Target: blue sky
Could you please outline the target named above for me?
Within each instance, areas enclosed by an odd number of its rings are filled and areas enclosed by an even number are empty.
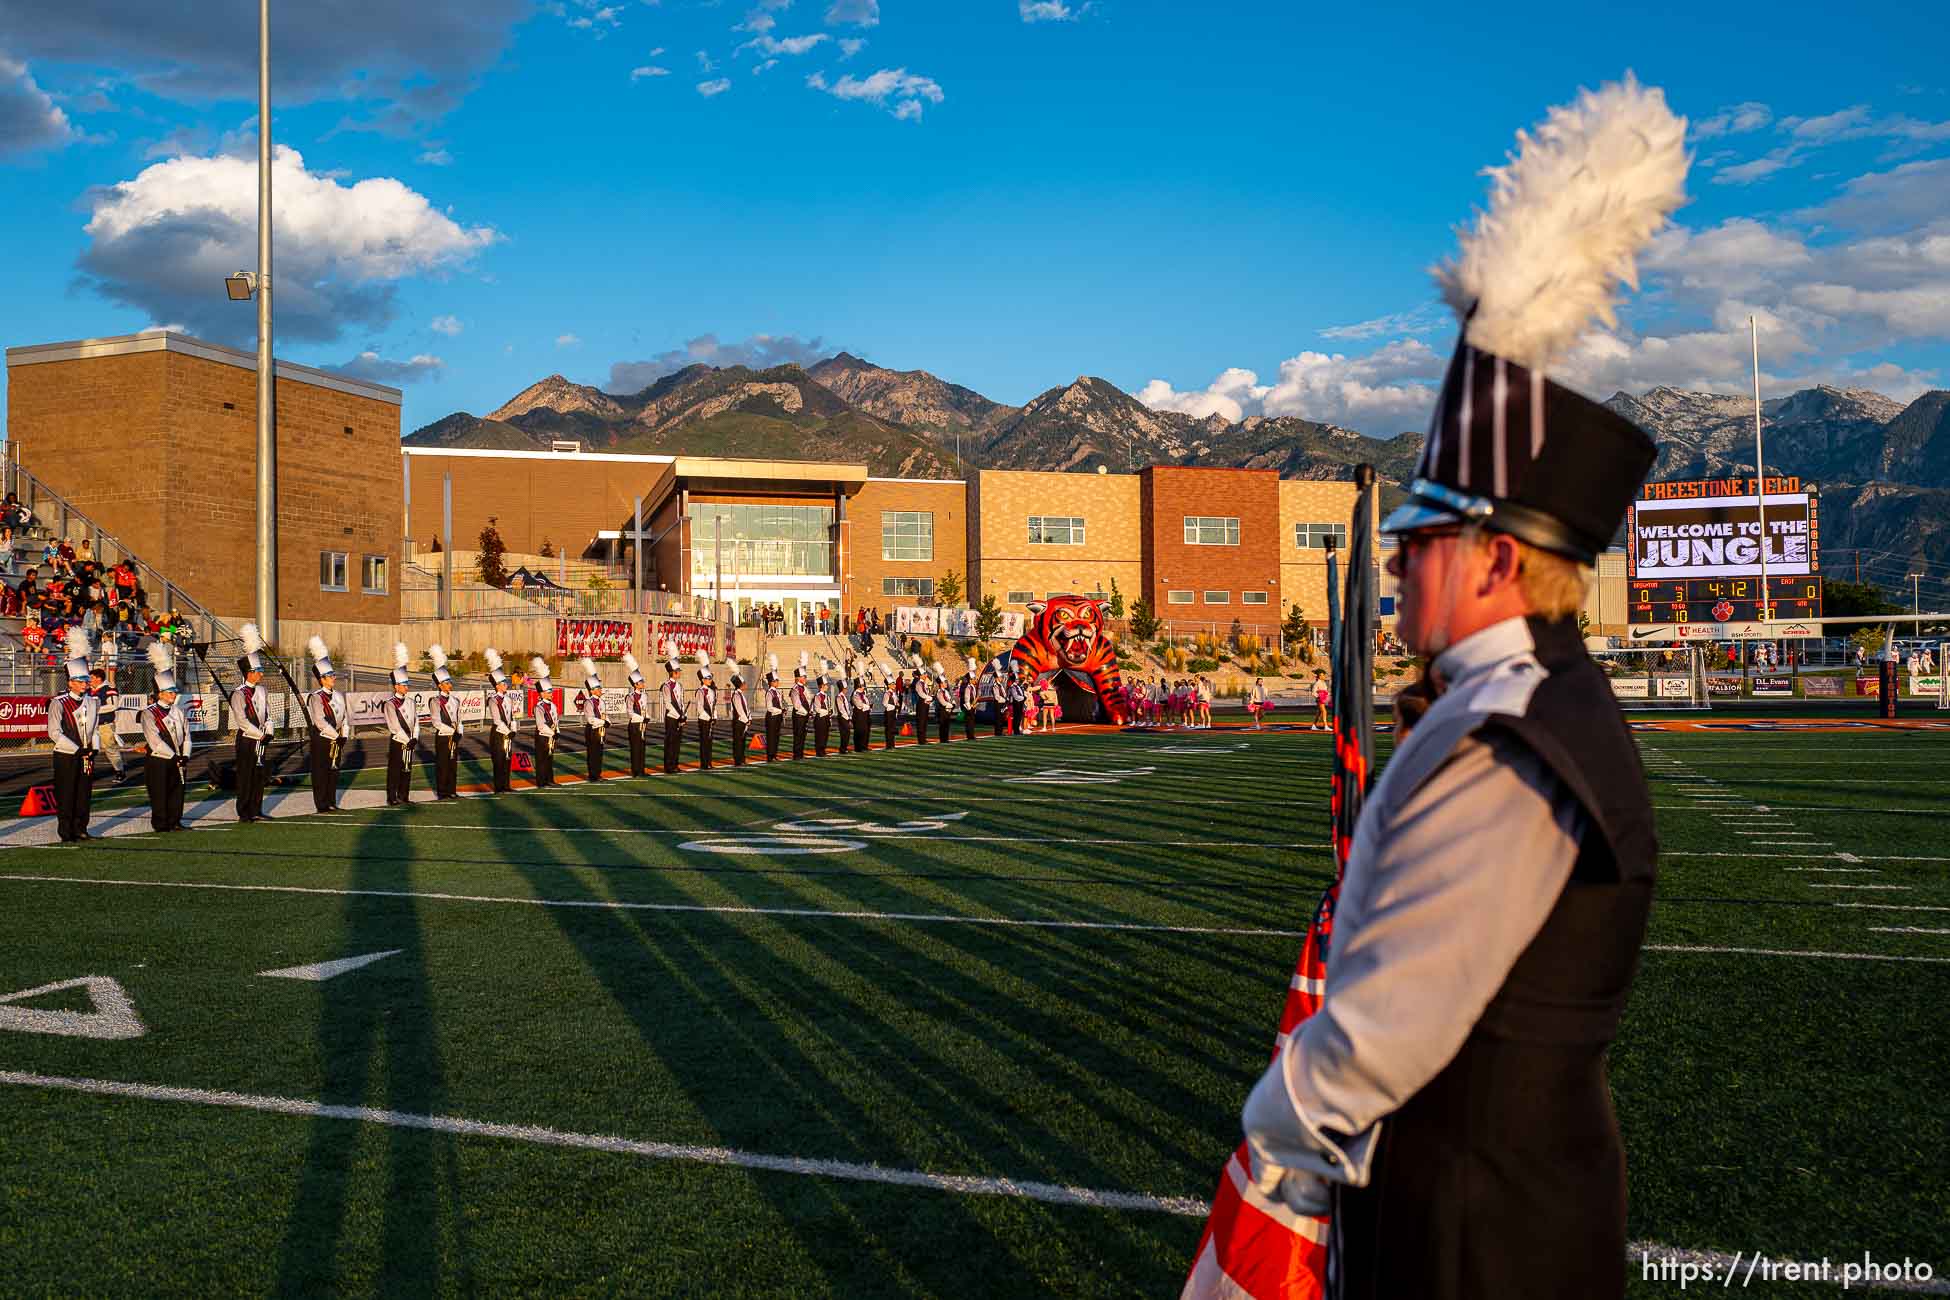
[[[1731,6],[1635,4],[1612,19],[1557,5],[1395,5],[1384,14],[1283,4],[1048,0],[559,0],[316,0],[304,9],[274,0],[280,165],[280,356],[380,376],[405,388],[407,430],[460,408],[482,414],[544,374],[633,389],[682,360],[805,359],[843,348],[894,368],[924,368],[1009,403],[1089,373],[1176,410],[1307,415],[1383,434],[1420,426],[1452,335],[1425,274],[1486,192],[1480,173],[1552,105],[1632,69],[1695,125],[1692,201],[1646,261],[1646,288],[1621,323],[1565,363],[1565,377],[1598,395],[1660,383],[1744,391],[1747,314],[1760,314],[1767,391],[1832,381],[1905,397],[1950,383],[1950,86],[1940,62],[1950,22],[1939,7],[1876,7],[1841,20],[1830,5],[1777,4],[1759,25]],[[255,4],[241,0],[164,7],[127,0],[0,0],[0,235],[9,254],[7,346],[173,325],[248,346],[253,313],[222,301],[220,275],[254,261]]]

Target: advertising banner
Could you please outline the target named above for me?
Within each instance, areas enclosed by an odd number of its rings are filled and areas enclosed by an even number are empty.
[[[1656,677],[1658,696],[1663,699],[1684,699],[1690,697],[1690,683],[1688,678],[1673,676]]]
[[[1805,696],[1839,697],[1843,695],[1844,679],[1836,676],[1806,676],[1801,679],[1801,689]]]
[[[1908,694],[1934,697],[1940,694],[1942,689],[1942,676],[1938,674],[1908,674]]]
[[[1735,676],[1709,676],[1706,683],[1708,694],[1715,696],[1738,696],[1740,692],[1740,679]]]
[[[1631,577],[1642,579],[1672,578],[1679,579],[1757,576],[1762,563],[1760,497],[1750,494],[1702,499],[1639,500],[1634,507],[1630,526],[1633,549]],[[1814,518],[1809,493],[1769,493],[1765,499],[1767,549],[1765,564],[1769,577],[1807,575],[1817,571]]]
[[[1873,675],[1858,675],[1855,679],[1855,694],[1864,697],[1880,697],[1880,681],[1878,677]]]
[[[1786,676],[1756,676],[1753,680],[1751,692],[1754,697],[1791,697],[1794,693],[1793,678]]]
[[[220,730],[222,723],[221,713],[222,695],[214,692],[186,693],[179,695],[178,704],[184,710],[191,732]]]
[[[1644,699],[1651,697],[1651,683],[1649,678],[1639,677],[1611,678],[1611,684],[1615,697],[1623,699]]]
[[[48,699],[36,695],[0,695],[0,738],[46,737]]]

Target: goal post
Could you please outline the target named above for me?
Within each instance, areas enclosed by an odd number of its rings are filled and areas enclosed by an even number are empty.
[[[1646,646],[1591,650],[1591,654],[1610,681],[1615,696],[1622,707],[1636,710],[1655,709],[1704,710],[1712,708],[1707,687],[1704,653],[1697,644],[1685,643],[1656,647]]]

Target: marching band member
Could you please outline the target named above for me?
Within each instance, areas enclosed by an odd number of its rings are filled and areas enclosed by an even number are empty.
[[[435,735],[435,761],[434,784],[436,801],[457,800],[457,770],[458,748],[463,730],[458,703],[453,697],[453,681],[447,667],[448,657],[443,647],[435,643],[426,652],[433,663],[436,693],[430,713],[430,719]]]
[[[510,677],[502,671],[503,660],[496,648],[488,647],[483,652],[493,690],[487,701],[487,713],[493,790],[497,795],[511,792],[512,752],[518,717],[517,698],[510,689]]]
[[[750,719],[750,700],[745,690],[745,684],[735,655],[728,654],[724,665],[728,674],[733,763],[736,768],[746,764]]]
[[[807,684],[807,667],[810,652],[800,651],[800,664],[794,669],[794,683],[790,696],[793,737],[793,756],[795,760],[804,759],[807,725],[812,709],[812,700]]]
[[[917,746],[928,743],[929,722],[935,696],[933,680],[923,665],[915,670],[910,685],[909,695]]]
[[[699,685],[694,694],[694,702],[701,770],[710,770],[713,762],[713,744],[718,698],[718,689],[713,678],[708,652],[699,651],[695,657],[698,665]]]
[[[899,719],[905,694],[905,686],[901,672],[895,671],[890,678],[885,678],[882,693],[884,748],[890,750],[895,748],[900,724]]]
[[[594,661],[586,656],[579,659],[584,676],[584,698],[581,712],[585,739],[587,780],[594,784],[603,780],[605,742],[607,722],[603,709],[603,683]]]
[[[777,760],[780,747],[783,722],[787,707],[785,692],[779,682],[777,655],[769,655],[765,676],[765,740],[766,760],[769,764]]]
[[[813,693],[812,710],[815,757],[824,757],[830,736],[832,709],[830,674],[832,666],[823,656],[820,661],[820,670]]]
[[[95,742],[99,720],[99,700],[86,690],[90,675],[88,634],[78,625],[70,625],[66,634],[68,690],[49,699],[47,733],[53,744],[53,771],[59,839],[64,843],[75,843],[92,838],[87,830],[91,798]]]
[[[1006,694],[1010,718],[1010,727],[1012,734],[1020,735],[1025,733],[1025,726],[1028,692],[1026,681],[1027,669],[1016,666],[1008,675]]]
[[[661,689],[664,734],[663,753],[663,771],[667,776],[678,772],[683,730],[686,713],[686,695],[680,679],[681,665],[674,641],[666,637],[663,645],[667,678]]]
[[[992,707],[993,735],[998,737],[1004,735],[1009,724],[1010,712],[1008,689],[1001,666],[1002,661],[997,659],[990,662],[988,697]]]
[[[231,695],[229,704],[235,743],[236,814],[238,822],[247,824],[264,817],[262,807],[269,739],[268,694],[262,685],[264,667],[261,636],[255,623],[246,623],[239,629],[244,653],[236,664],[245,681]]]
[[[343,740],[349,721],[345,696],[335,688],[336,674],[323,638],[313,635],[308,641],[313,673],[319,685],[306,699],[312,734],[310,758],[315,812],[338,811],[339,762]]]
[[[145,774],[150,803],[152,828],[157,832],[186,831],[182,822],[186,763],[193,750],[187,717],[178,705],[174,652],[165,640],[156,639],[146,651],[155,673],[155,701],[140,712],[140,721],[147,751]]]
[[[961,712],[962,729],[965,740],[972,740],[974,736],[975,713],[979,702],[979,694],[973,661],[965,662],[965,670],[956,691]]]
[[[537,656],[531,659],[531,667],[538,695],[535,713],[536,739],[534,754],[535,785],[538,790],[554,789],[553,758],[560,721],[559,708],[554,700],[549,668],[545,660]]]
[[[395,665],[391,672],[392,696],[383,710],[389,735],[386,798],[386,806],[391,807],[410,804],[412,754],[418,743],[421,718],[418,704],[409,695],[409,648],[402,642],[395,645]]]
[[[870,664],[867,670],[856,669],[849,691],[849,701],[853,734],[853,749],[858,753],[868,752],[872,718],[871,701],[868,688],[868,672],[872,670]]]
[[[933,667],[934,679],[933,690],[938,728],[938,743],[945,744],[949,742],[955,704],[955,690],[947,681],[944,668],[937,662]]]
[[[853,666],[850,658],[841,667],[839,676],[833,686],[832,699],[838,753],[843,755],[849,752],[852,733],[852,712],[851,693]]]
[[[639,778],[647,776],[646,759],[646,728],[648,720],[648,698],[645,690],[646,680],[640,669],[639,662],[632,653],[626,652],[621,656],[628,673],[629,688],[626,694],[631,775]]]

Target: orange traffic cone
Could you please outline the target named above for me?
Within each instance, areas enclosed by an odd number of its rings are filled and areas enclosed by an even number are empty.
[[[902,724],[898,734],[902,736],[912,737],[914,733],[911,724]]]
[[[748,753],[758,753],[763,751],[765,738],[763,732],[752,736],[748,748]]]
[[[24,799],[18,815],[22,817],[32,817],[56,814],[58,810],[54,787],[51,785],[33,786]]]

